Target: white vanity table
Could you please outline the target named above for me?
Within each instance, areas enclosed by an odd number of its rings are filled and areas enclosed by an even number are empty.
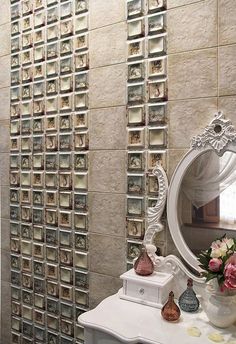
[[[103,301],[93,310],[83,314],[79,318],[79,323],[85,327],[85,344],[123,344],[121,343],[143,344],[209,344],[214,342],[208,339],[209,334],[220,333],[224,339],[223,343],[227,343],[232,337],[236,341],[236,325],[223,330],[211,326],[204,312],[200,311],[193,314],[182,312],[181,317],[178,323],[171,323],[166,321],[162,318],[160,309],[143,305],[136,303],[120,299],[118,293],[107,298]],[[198,337],[189,336],[187,330],[191,327],[198,327],[202,334]]]
[[[135,281],[135,276],[128,272],[124,275],[132,276],[127,281],[122,275],[123,283],[123,288],[116,294],[105,299],[93,310],[81,315],[78,320],[80,325],[84,326],[85,332],[85,344],[120,344],[124,343],[143,344],[205,344],[214,342],[209,336],[216,335],[219,343],[230,344],[236,344],[236,324],[224,329],[214,327],[209,321],[204,311],[200,308],[198,312],[194,313],[181,312],[181,317],[177,323],[171,323],[164,320],[161,315],[163,300],[159,295],[167,295],[172,289],[177,299],[186,288],[186,282],[189,277],[193,279],[195,292],[205,297],[205,280],[193,274],[188,268],[197,272],[199,263],[191,248],[187,245],[181,230],[181,221],[179,217],[179,199],[181,183],[189,167],[197,157],[213,150],[220,158],[227,150],[236,153],[236,132],[229,120],[225,120],[220,112],[211,123],[207,126],[202,134],[193,139],[191,149],[179,164],[173,176],[168,190],[168,182],[164,170],[158,165],[152,172],[158,178],[159,190],[157,205],[153,208],[148,208],[147,222],[148,226],[144,240],[149,256],[153,260],[156,274],[169,276],[165,282],[154,285],[151,280],[147,287],[142,276]],[[163,230],[161,220],[168,193],[167,208],[167,217],[172,237],[183,259],[187,263],[186,267],[176,256],[159,257],[155,255],[155,248],[152,244],[154,235]],[[188,331],[193,327],[198,328],[199,336],[191,336]],[[154,299],[155,291],[154,287],[158,289]],[[236,305],[236,295],[234,301]]]

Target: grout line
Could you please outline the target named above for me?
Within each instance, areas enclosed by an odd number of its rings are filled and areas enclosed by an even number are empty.
[[[88,230],[90,231],[88,231],[90,235],[109,236],[107,237],[119,238],[126,239],[125,233],[124,235],[119,235],[107,233],[96,232],[92,231]],[[126,228],[126,224],[124,222],[124,228]]]
[[[126,107],[126,104],[121,104],[117,105],[109,106],[104,107],[106,106],[96,107],[89,107],[89,110],[95,110],[113,108],[122,107]]]
[[[120,108],[121,107],[126,109],[126,104],[122,105],[119,105],[115,106],[117,105],[109,106],[105,106],[101,107],[89,108],[93,110],[100,109],[105,109],[116,108]]]
[[[198,3],[205,2],[205,0],[197,0],[195,1],[194,1],[190,3],[177,6],[169,8],[166,9],[169,11],[173,10],[187,7]]]
[[[96,148],[94,149],[90,148],[90,152],[102,152],[100,151],[105,152],[125,152],[128,150],[124,149],[112,149],[100,148],[96,149]]]
[[[0,59],[3,57],[9,56],[10,58],[12,54],[11,53],[10,51],[9,53],[8,53],[1,55],[0,54]],[[9,41],[9,46],[11,43],[11,41]],[[0,28],[1,28],[1,27],[0,26]]]
[[[213,99],[215,98],[216,100],[217,96],[218,95],[213,95],[215,96],[196,97],[182,98],[178,99],[180,98],[176,99],[168,99],[168,102],[185,101],[194,100],[209,99]]]
[[[115,195],[122,195],[127,196],[126,192],[122,193],[117,193],[119,192],[113,193],[115,192],[100,191],[89,191],[88,189],[88,193],[93,194],[109,194],[114,196]]]
[[[173,56],[183,54],[187,54],[193,52],[197,52],[195,53],[207,50],[212,50],[218,48],[218,45],[212,45],[214,46],[209,46],[207,47],[194,49],[182,51],[172,53],[168,53],[168,56]]]
[[[111,25],[112,26],[122,23],[126,23],[126,20],[122,20],[117,22],[109,24],[108,24],[98,27],[91,29],[89,29],[89,32],[92,32],[100,29],[105,28],[107,27],[108,29]]]
[[[190,53],[193,52],[198,52],[206,50],[215,49],[217,49],[221,47],[236,46],[236,43],[232,43],[228,44],[221,44],[221,45],[219,44],[207,47],[195,49],[188,50],[176,52],[174,53],[168,53],[168,56],[173,56],[177,55]]]
[[[118,62],[116,63],[103,65],[91,68],[90,66],[90,70],[96,70],[96,69],[108,67],[112,66],[123,65],[121,64],[126,65],[126,61],[121,61],[123,62]]]
[[[223,95],[225,94],[222,95],[219,95],[219,100],[220,98],[229,97],[235,97],[236,95],[236,93],[232,94],[228,95],[230,94],[227,94]]]

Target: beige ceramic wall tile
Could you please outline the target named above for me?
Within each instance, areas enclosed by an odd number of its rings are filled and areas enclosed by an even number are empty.
[[[9,128],[9,122],[0,120],[0,152],[9,152],[9,144],[10,142],[9,137],[10,133]]]
[[[9,187],[7,186],[1,186],[1,218],[8,219],[9,219]]]
[[[235,95],[236,93],[236,57],[235,59],[236,53],[236,45],[231,45],[233,46],[228,46],[220,47],[219,50],[219,92],[220,96],[225,95]]]
[[[125,20],[125,1],[109,0],[110,1],[104,0],[90,0],[89,4],[90,10],[90,29],[98,28],[107,25],[113,24]],[[106,29],[109,31],[109,28]]]
[[[90,290],[89,297],[90,295],[90,309],[92,309],[96,307],[99,303],[107,297],[118,292],[122,285],[122,282],[120,278],[113,277],[105,275],[103,275],[95,273],[90,273],[90,278],[89,282]]]
[[[1,179],[0,178],[1,183],[0,184],[3,185],[9,185],[9,162],[10,164],[9,154],[7,153],[0,153],[0,157],[1,165],[0,173]]]
[[[5,250],[0,249],[1,255],[1,284],[2,282],[2,281],[9,282],[10,282],[10,252]]]
[[[0,43],[1,41],[0,48],[0,56],[4,56],[5,55],[10,54],[10,49],[11,51],[10,44],[10,36],[11,38],[10,31],[10,24],[9,23],[2,25],[0,28]]]
[[[9,87],[4,88],[0,89],[0,120],[9,119],[10,115],[10,91]]]
[[[126,267],[125,259],[126,253],[126,247],[125,238],[115,237],[96,234],[90,233],[90,241],[89,243],[90,247],[89,251],[90,253],[90,271],[115,277],[119,277],[125,271]]]
[[[1,335],[1,343],[8,344],[6,343],[11,343],[10,335],[11,331],[11,297],[10,299],[11,293],[11,287],[9,282],[7,282],[1,281],[1,309],[5,310],[1,312],[1,330],[2,328]]]
[[[126,61],[126,39],[127,35],[126,28],[127,26],[125,22],[120,23],[109,26],[109,29],[105,27],[91,31],[89,37],[90,43],[89,41],[90,51],[89,53],[90,57],[90,66],[91,68],[114,64],[124,62]]]
[[[120,64],[118,65],[102,67],[90,70],[90,108],[96,108],[126,105],[126,64]]]
[[[171,178],[178,164],[184,156],[188,151],[188,149],[169,149],[168,152],[168,171],[167,176],[168,174],[169,183],[171,180]],[[168,237],[167,238],[168,240]]]
[[[121,107],[105,108],[91,110],[89,116],[90,119],[89,124],[89,144],[90,150],[116,149],[126,149],[126,106]]]
[[[7,0],[1,0],[1,4],[0,19],[0,25],[10,22],[10,10],[9,1]]]
[[[90,218],[89,219],[89,231],[91,232],[110,235],[114,235],[124,237],[126,224],[125,222],[126,210],[125,203],[126,205],[126,196],[123,194],[97,193],[89,193],[89,204],[88,202]]]
[[[213,118],[215,113],[217,112],[217,98],[209,98],[207,99],[200,99],[184,101],[173,101],[169,102],[168,107],[168,114],[170,122],[169,125],[169,148],[172,149],[182,148],[186,148],[190,147],[190,141],[194,135],[200,134],[207,124],[208,125]]]
[[[188,5],[194,3],[203,2],[206,0],[168,0],[167,3],[168,8],[172,8],[181,6]]]
[[[5,87],[10,86],[10,76],[11,78],[10,71],[10,55],[6,55],[1,57],[0,58],[0,71],[1,69],[0,78],[0,88],[1,88]],[[1,30],[1,26],[0,28]]]
[[[179,254],[177,249],[172,238],[170,230],[168,226],[167,227],[167,233],[166,231],[167,237],[167,250],[168,254],[173,254],[179,257],[180,257],[180,254]]]
[[[218,101],[219,112],[220,111],[222,111],[226,118],[230,119],[235,127],[236,129],[236,110],[235,112],[236,106],[236,96],[229,96],[225,97],[220,97]]]
[[[0,246],[1,244],[1,249],[8,250],[10,249],[10,234],[9,236],[10,230],[10,223],[8,219],[1,219],[1,241]]]
[[[220,45],[222,45],[236,43],[236,4],[234,0],[219,0],[219,39]]]
[[[169,100],[178,99],[182,99],[203,97],[216,96],[217,94],[217,49],[214,48],[178,54],[169,56],[169,66],[168,70],[169,80]]]
[[[91,151],[89,157],[90,164],[89,171],[89,191],[105,192],[118,193],[126,193],[126,151]]]
[[[169,11],[167,16],[168,20],[167,24],[168,36],[168,50],[169,54],[178,52],[217,46],[217,0],[207,0],[209,1],[200,2],[187,6],[176,8]]]

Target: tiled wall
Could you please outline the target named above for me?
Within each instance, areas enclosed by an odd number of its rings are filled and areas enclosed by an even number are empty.
[[[128,269],[132,267],[133,259],[139,256],[141,250],[143,238],[148,225],[147,216],[147,209],[156,206],[159,185],[157,179],[153,174],[154,167],[159,162],[166,171],[166,154],[168,130],[166,119],[168,94],[167,79],[167,33],[166,21],[167,13],[165,0],[154,1],[128,0],[127,5],[127,58],[128,62],[127,67],[127,143],[128,147],[127,160],[127,264]],[[158,237],[158,250],[159,254],[165,255],[166,244],[165,239],[165,230]]]
[[[90,134],[90,162],[89,175],[90,239],[90,306],[93,307],[105,297],[110,294],[115,293],[121,285],[119,275],[125,271],[126,267],[125,217],[126,187],[126,41],[125,2],[114,0],[90,0]]]
[[[88,274],[88,179],[88,128],[89,70],[88,0],[64,1],[51,0],[23,1],[13,0],[11,8],[11,53],[11,85],[10,196],[11,265],[12,317],[12,343],[51,342],[65,344],[83,342],[83,330],[77,323],[78,315],[88,310],[89,287]]]
[[[9,128],[10,106],[10,24],[10,5],[8,0],[1,1],[0,20],[0,83],[0,162],[1,166],[0,171],[0,233],[1,240],[0,249],[1,257],[0,262],[1,270],[0,283],[1,287],[0,298],[1,310],[0,343],[10,343],[10,261],[10,252],[9,219]]]
[[[119,276],[126,268],[126,193],[127,189],[126,164],[126,123],[127,44],[126,1],[108,0],[90,0],[90,28],[89,39],[90,61],[90,96],[89,141],[90,155],[89,159],[88,204],[90,211],[89,223],[90,245],[90,264],[89,268],[90,308],[96,306],[103,298],[117,291],[121,284]],[[168,175],[170,179],[176,165],[189,147],[190,138],[208,124],[214,112],[221,109],[236,125],[236,62],[235,58],[236,48],[236,9],[234,0],[168,0],[167,26],[168,30],[168,87],[169,97],[167,114],[169,127],[168,140],[169,147],[168,156]],[[0,62],[2,66],[0,76],[0,102],[1,112],[0,116],[1,166],[1,272],[2,296],[2,343],[10,344],[10,283],[9,269],[10,265],[9,244],[9,212],[8,197],[9,191],[8,172],[9,158],[8,135],[9,123],[10,47],[9,0],[2,0],[0,7],[0,42]],[[166,245],[166,253],[176,253],[176,248],[167,232]],[[156,241],[163,241],[163,236]]]

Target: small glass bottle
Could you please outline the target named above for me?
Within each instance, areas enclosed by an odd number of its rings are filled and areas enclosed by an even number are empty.
[[[148,256],[147,251],[145,247],[143,247],[141,252],[139,256],[135,262],[134,267],[135,272],[139,275],[143,276],[147,276],[152,274],[154,270],[154,265],[150,257]]]
[[[199,301],[193,289],[193,281],[190,277],[187,282],[187,289],[183,292],[179,298],[179,305],[181,309],[182,310],[186,312],[195,312],[198,310],[199,306]]]
[[[174,301],[174,294],[172,290],[169,294],[169,297],[167,302],[163,307],[161,311],[161,314],[164,319],[168,321],[173,322],[177,321],[180,317],[180,315],[181,313],[179,308]]]

